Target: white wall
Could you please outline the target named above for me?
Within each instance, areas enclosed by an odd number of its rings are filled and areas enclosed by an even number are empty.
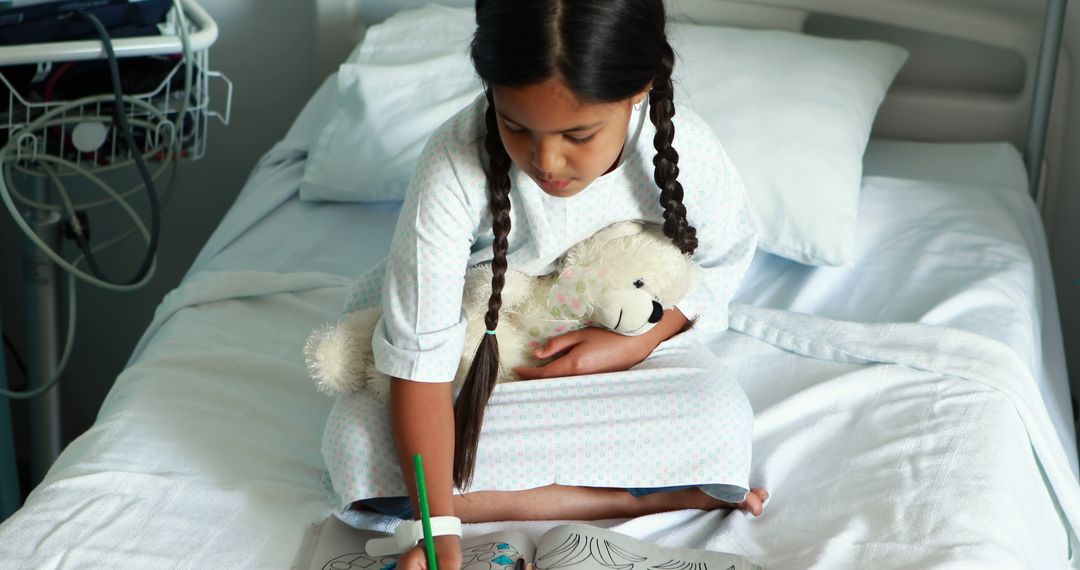
[[[78,287],[79,314],[75,350],[61,384],[65,443],[82,433],[95,419],[97,410],[163,296],[175,287],[241,188],[258,158],[282,137],[308,97],[323,79],[313,67],[315,48],[315,3],[290,0],[197,0],[217,21],[222,34],[210,52],[211,68],[224,72],[235,84],[231,126],[225,127],[212,120],[208,137],[209,149],[202,161],[182,163],[175,198],[163,212],[158,271],[149,286],[137,292],[124,294],[106,292],[83,284]],[[2,302],[4,327],[25,355],[22,329],[19,236],[5,211],[0,222],[0,298]],[[132,275],[143,255],[142,245],[133,242],[126,250],[111,252],[102,261],[105,268],[114,267],[113,276]],[[94,231],[107,236],[118,229],[108,226],[108,215]],[[24,404],[14,404],[21,421]]]

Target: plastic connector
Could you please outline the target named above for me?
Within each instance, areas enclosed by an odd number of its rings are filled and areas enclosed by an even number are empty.
[[[75,211],[75,219],[69,218],[64,221],[63,230],[64,237],[69,240],[77,241],[79,235],[88,242],[90,241],[90,226],[88,214],[84,211]]]

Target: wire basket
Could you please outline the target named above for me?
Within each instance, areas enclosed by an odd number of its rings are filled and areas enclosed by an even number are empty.
[[[114,119],[115,102],[109,70],[99,41],[77,41],[0,48],[0,104],[6,96],[6,109],[0,117],[0,148],[14,142],[17,161],[32,161],[42,153],[67,160],[89,171],[132,161],[132,150],[125,144]],[[121,89],[125,97],[124,111],[140,153],[149,160],[200,159],[206,154],[208,122],[213,116],[227,126],[231,108],[232,84],[223,74],[210,70],[208,49],[218,35],[215,23],[194,1],[183,2],[189,36],[192,68],[190,88],[185,90],[186,76],[182,45],[177,35],[178,19],[173,12],[161,26],[162,36],[113,40],[121,78]],[[227,88],[223,111],[211,110],[210,80],[221,79]],[[46,124],[35,128],[34,122]]]

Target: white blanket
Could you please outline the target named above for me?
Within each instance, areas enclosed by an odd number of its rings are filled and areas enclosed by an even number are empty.
[[[756,410],[754,446],[758,472],[797,494],[783,502],[802,514],[777,512],[781,534],[761,544],[765,559],[785,568],[799,560],[819,560],[826,567],[935,567],[948,561],[980,568],[1047,568],[1064,566],[1066,543],[1074,545],[1080,516],[1080,490],[1028,370],[1012,350],[1001,343],[962,331],[916,324],[860,324],[737,305],[732,311],[731,327],[745,335],[739,343],[719,347],[721,359],[738,358],[747,375],[743,383]],[[769,355],[758,339],[791,352],[755,371]],[[816,531],[811,537],[787,525],[801,518]],[[718,549],[737,542],[713,538],[707,544]],[[763,371],[782,377],[761,383]],[[791,550],[793,539],[807,551]],[[830,537],[824,548],[816,542],[823,536]],[[817,365],[795,355],[823,360]],[[770,508],[783,511],[779,502]]]
[[[751,485],[766,487],[772,496],[761,518],[744,513],[683,511],[599,524],[660,543],[729,551],[751,556],[769,568],[881,568],[896,567],[1067,568],[1070,536],[1080,520],[1080,494],[1029,374],[1007,347],[968,333],[912,324],[864,325],[736,305],[732,314],[732,330],[718,337],[711,347],[739,376],[756,413]],[[329,515],[334,503],[321,490],[319,441],[331,401],[316,393],[304,370],[300,347],[312,328],[337,315],[347,280],[324,274],[200,273],[167,297],[133,358],[134,364],[120,376],[94,426],[69,446],[24,507],[0,527],[0,568],[288,567],[307,525]],[[490,523],[466,527],[468,535],[510,525],[537,534],[554,523]]]

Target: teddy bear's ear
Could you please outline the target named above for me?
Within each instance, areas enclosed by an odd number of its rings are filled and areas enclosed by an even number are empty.
[[[644,231],[645,227],[642,222],[634,221],[626,221],[613,224],[595,234],[591,239],[601,243],[615,239],[635,235]]]
[[[615,223],[572,246],[562,257],[561,262],[567,265],[590,265],[596,260],[596,256],[602,252],[606,242],[639,234],[646,229],[644,222],[636,221],[625,221]]]

